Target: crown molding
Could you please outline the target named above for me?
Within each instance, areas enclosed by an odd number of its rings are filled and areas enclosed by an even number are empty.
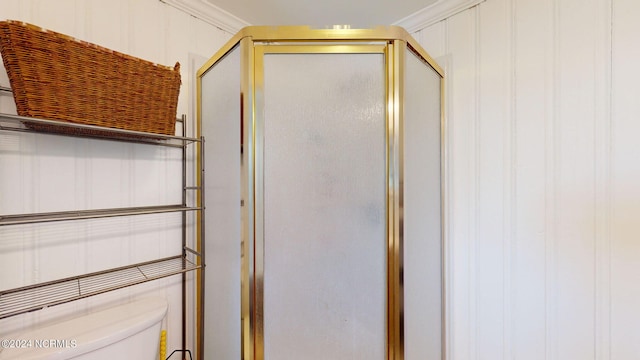
[[[460,12],[477,5],[487,0],[438,0],[438,1],[400,20],[393,24],[404,28],[410,33],[414,33],[423,29],[433,24],[441,21]]]
[[[243,27],[251,25],[247,22],[216,6],[205,0],[159,0],[203,21],[231,34],[234,34],[241,30]]]

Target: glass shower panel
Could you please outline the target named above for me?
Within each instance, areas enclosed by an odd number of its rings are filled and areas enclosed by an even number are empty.
[[[206,180],[206,214],[205,223],[208,230],[206,238],[207,260],[205,284],[205,331],[206,337],[204,353],[223,359],[240,359],[241,353],[240,335],[241,331],[240,314],[240,281],[241,257],[240,234],[241,218],[240,214],[241,194],[240,161],[241,157],[240,144],[241,103],[240,90],[240,52],[237,46],[201,77],[201,106],[202,134],[206,139],[206,151],[213,156],[206,156],[204,165],[209,175]]]
[[[264,58],[264,294],[263,300],[264,358],[268,360],[386,359],[386,263],[386,158],[385,71],[383,54],[267,54]]]
[[[406,54],[404,118],[404,285],[404,310],[405,360],[431,359],[442,359],[442,276],[441,203],[441,117],[440,76],[428,65],[408,50]]]

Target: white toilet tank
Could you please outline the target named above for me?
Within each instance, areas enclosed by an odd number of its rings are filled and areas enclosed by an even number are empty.
[[[15,334],[3,336],[3,345],[0,349],[0,360],[16,359],[25,360],[60,360],[64,359],[85,360],[102,360],[123,359],[154,360],[158,359],[160,335],[162,321],[167,311],[167,302],[160,298],[146,298],[76,318]]]

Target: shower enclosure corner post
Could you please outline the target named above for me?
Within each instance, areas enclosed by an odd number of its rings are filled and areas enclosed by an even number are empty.
[[[256,335],[255,314],[256,309],[255,278],[255,167],[256,160],[255,143],[255,88],[254,57],[253,41],[247,37],[240,39],[240,64],[241,72],[240,76],[241,134],[241,254],[241,333],[241,360],[254,360]]]
[[[202,275],[203,269],[201,268],[195,275],[195,286],[196,290],[195,303],[195,330],[198,337],[195,339],[196,343],[195,351],[197,360],[204,360],[203,348],[204,349],[202,333],[204,328],[204,317],[200,315],[204,307],[203,296],[204,292]],[[197,191],[196,206],[201,208],[205,206],[202,200],[202,192],[204,188],[201,181],[203,161],[202,157],[204,153],[201,143],[197,143],[195,150],[196,154],[195,171],[195,185],[200,187]],[[196,98],[194,132],[194,137],[202,139],[201,108],[201,80],[199,76],[195,76]],[[195,246],[195,250],[201,254],[205,254],[202,248],[202,226],[205,220],[201,210],[195,214],[197,226],[195,235],[196,241]],[[196,265],[202,264],[202,256],[199,256],[197,260],[201,262]]]
[[[447,163],[448,165],[446,146],[446,116],[445,111],[446,107],[445,96],[445,92],[446,82],[442,71],[440,82],[440,147],[441,151],[440,158],[441,163],[440,170],[441,187],[440,188],[441,224],[441,251],[440,255],[441,259],[441,298],[442,302],[441,307],[441,358],[444,360],[448,358],[447,345],[448,320],[447,299],[447,283],[448,279],[447,274],[447,251],[446,247],[447,229],[447,210],[446,206],[447,182]]]
[[[388,262],[388,360],[404,360],[404,270],[404,225],[403,221],[404,211],[404,80],[405,53],[407,48],[406,42],[402,40],[393,40],[388,46],[387,58],[388,88],[388,105],[387,109],[388,129],[387,145],[388,149],[388,224],[389,242]]]
[[[198,184],[199,190],[200,218],[198,222],[200,234],[198,237],[198,245],[200,253],[199,258],[202,266],[199,272],[200,276],[199,286],[201,290],[199,292],[199,300],[197,308],[198,312],[198,322],[200,326],[198,330],[199,337],[198,342],[198,358],[201,360],[205,360],[204,353],[205,329],[204,325],[205,313],[205,291],[206,260],[205,237],[205,212],[206,208],[205,203],[205,169],[204,165],[205,161],[205,140],[204,136],[200,136],[200,150],[199,154],[201,158],[202,167],[199,174],[200,176],[200,180]]]

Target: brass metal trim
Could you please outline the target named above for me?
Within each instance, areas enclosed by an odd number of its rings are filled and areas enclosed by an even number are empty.
[[[441,77],[444,76],[444,71],[437,63],[407,31],[401,27],[397,26],[390,26],[386,27],[382,26],[370,29],[313,29],[307,26],[249,26],[242,29],[236,34],[198,70],[197,76],[200,76],[244,38],[250,38],[255,42],[263,41],[268,42],[276,41],[278,42],[309,41],[378,41],[383,40],[391,42],[395,40],[402,40],[424,59]]]
[[[254,290],[255,306],[253,311],[254,317],[254,360],[264,360],[264,249],[264,153],[264,56],[265,52],[264,46],[254,46],[254,101],[253,124],[254,131],[253,135],[254,151],[254,179],[255,221],[254,260]]]
[[[273,45],[266,44],[262,45],[256,45],[255,47],[264,54],[344,54],[355,53],[359,54],[378,53],[384,53],[386,48],[385,44],[377,45],[368,45],[350,44],[346,45],[342,44],[322,45],[317,44],[293,45]]]
[[[198,69],[195,76],[199,79],[216,63],[232,50],[235,46],[239,44],[244,37],[240,32],[235,35],[229,40],[208,60]]]
[[[253,317],[251,323],[254,327],[248,330],[253,335],[253,344],[243,344],[245,349],[253,348],[249,351],[253,358],[247,357],[243,360],[264,360],[264,315],[263,311],[264,291],[264,186],[264,161],[262,157],[264,152],[264,114],[258,110],[264,108],[264,56],[270,54],[367,54],[371,53],[386,54],[388,46],[363,44],[335,45],[310,44],[298,45],[259,44],[252,47],[254,56],[253,61],[254,65],[252,77],[254,81],[253,85],[254,123],[253,127],[254,133],[252,138],[254,146],[254,184],[255,216],[254,220],[255,224],[253,245],[255,257],[253,258],[254,270],[254,283],[252,284],[254,305],[250,312]]]
[[[390,247],[388,255],[390,259],[390,266],[388,280],[390,305],[389,310],[389,360],[400,360],[404,358],[404,324],[403,265],[403,232],[404,162],[403,138],[404,120],[403,102],[404,96],[404,75],[405,54],[407,46],[406,42],[396,39],[390,47],[392,49],[389,67],[390,85],[390,129],[391,133],[388,141],[390,149],[390,163],[389,186],[390,199],[389,218],[391,231],[389,241]]]
[[[241,131],[242,135],[241,152],[241,172],[242,182],[241,191],[242,201],[241,213],[244,218],[241,231],[241,293],[241,347],[241,359],[246,360],[253,360],[255,336],[254,329],[256,328],[254,315],[255,307],[254,247],[256,237],[254,224],[255,216],[255,173],[254,169],[255,159],[255,142],[254,138],[255,130],[255,107],[254,58],[253,45],[250,39],[245,38],[240,41],[241,61],[241,82],[240,86],[241,92]]]
[[[446,194],[447,154],[445,145],[446,141],[445,86],[445,78],[441,76],[440,85],[440,112],[441,118],[440,141],[440,149],[441,167],[440,171],[441,193],[441,256],[441,342],[441,356],[442,360],[447,359],[446,337],[447,331],[447,307],[446,302],[447,298],[446,285],[447,281],[446,274],[447,255],[446,246],[446,234],[445,234],[447,222],[446,211]]]
[[[394,124],[396,116],[395,112],[396,108],[395,93],[394,83],[395,83],[394,69],[395,57],[394,44],[388,44],[385,56],[385,60],[387,83],[387,108],[386,112],[387,124],[386,153],[387,209],[387,315],[387,360],[394,360],[395,346],[396,339],[394,335],[397,331],[395,311],[396,305],[395,306],[396,295],[394,286],[395,272],[396,267],[395,262],[396,258],[394,254],[395,248],[395,220],[394,216],[395,212],[395,184],[393,176],[395,173],[395,154],[394,150],[395,128]]]
[[[250,37],[255,41],[291,41],[312,40],[316,41],[339,40],[388,40],[403,39],[409,35],[407,31],[398,26],[380,26],[369,29],[322,29],[312,28],[308,26],[246,26],[238,32],[243,37]]]
[[[201,299],[205,288],[202,285],[202,271],[196,272],[196,330],[197,334],[203,334],[204,326],[204,322],[200,315],[204,305]],[[201,122],[202,113],[201,88],[202,90],[201,77],[196,77],[196,119],[195,130],[197,139],[202,137],[202,120]],[[202,143],[198,143],[196,146],[197,161],[196,159],[196,183],[202,187],[202,160]],[[198,337],[196,341],[196,359],[203,359],[204,342]],[[201,228],[199,225],[196,229],[196,251],[202,253],[202,237]],[[199,189],[196,198],[196,206],[201,208],[205,205],[202,203],[200,194],[203,189]],[[202,224],[204,220],[201,212],[197,212],[196,217],[197,223]],[[200,256],[197,260],[197,265],[203,266]]]
[[[395,217],[397,222],[396,240],[397,272],[396,282],[397,300],[396,299],[398,328],[397,338],[396,359],[400,360],[404,358],[404,252],[404,164],[405,160],[404,149],[404,105],[406,57],[407,41],[396,40],[395,51],[396,49],[396,59],[394,62],[394,71],[396,78],[395,82],[397,118],[396,123],[398,160],[397,185],[397,195],[395,200],[397,204]]]

